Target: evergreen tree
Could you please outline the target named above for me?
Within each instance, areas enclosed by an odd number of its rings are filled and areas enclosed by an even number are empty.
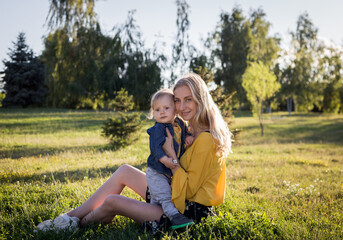
[[[5,69],[2,73],[4,74],[3,83],[4,81],[4,89],[6,92],[6,96],[3,102],[3,107],[14,106],[19,106],[26,107],[30,105],[41,106],[45,103],[45,98],[48,92],[44,78],[44,67],[40,60],[36,57],[26,44],[25,34],[22,32],[17,36],[17,41],[14,45],[13,51],[11,48],[9,54],[10,60],[4,61]]]

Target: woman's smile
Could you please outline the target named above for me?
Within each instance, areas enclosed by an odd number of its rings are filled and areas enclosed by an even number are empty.
[[[191,91],[188,86],[180,86],[182,87],[178,87],[174,90],[175,102],[176,110],[184,120],[188,121],[192,120],[196,113],[197,109],[197,104],[194,99],[192,95]]]

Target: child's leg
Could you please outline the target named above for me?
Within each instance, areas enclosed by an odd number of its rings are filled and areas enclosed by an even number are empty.
[[[179,214],[179,212],[171,201],[171,197],[172,195],[170,183],[171,179],[166,176],[148,167],[146,173],[147,180],[149,188],[151,195],[152,202],[158,202],[162,207],[163,211],[167,217],[171,219],[173,215]]]

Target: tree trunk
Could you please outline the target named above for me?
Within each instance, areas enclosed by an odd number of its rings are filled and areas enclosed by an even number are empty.
[[[261,136],[263,136],[263,109],[262,111],[263,107],[263,101],[261,101],[261,111],[259,117],[260,126],[261,130]]]
[[[289,97],[287,99],[287,108],[289,116],[291,116],[292,108],[292,99],[293,98]]]
[[[264,136],[263,125],[262,121],[260,121],[261,135],[262,136]]]

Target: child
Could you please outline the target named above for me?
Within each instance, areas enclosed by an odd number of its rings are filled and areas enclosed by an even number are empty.
[[[169,158],[162,149],[162,145],[164,144],[166,135],[166,129],[168,129],[174,138],[174,148],[178,158],[179,159],[185,150],[185,142],[189,147],[195,139],[187,133],[185,123],[180,118],[176,117],[175,111],[174,96],[171,90],[163,89],[155,93],[152,97],[150,115],[154,117],[155,121],[155,125],[147,130],[149,135],[150,147],[151,152],[148,158],[146,177],[151,196],[151,203],[161,205],[166,216],[171,220],[172,228],[173,229],[184,227],[193,223],[192,219],[189,219],[179,212],[171,201],[171,196],[172,194],[170,185],[172,173],[170,169],[165,166],[162,162]],[[172,161],[177,165],[177,159]]]

